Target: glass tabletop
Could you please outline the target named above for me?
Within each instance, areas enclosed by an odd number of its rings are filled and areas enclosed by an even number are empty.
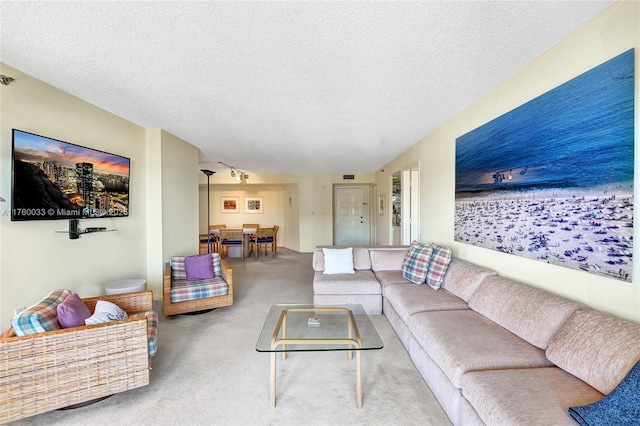
[[[256,345],[256,350],[260,352],[330,351],[347,350],[361,350],[382,349],[384,345],[373,325],[361,305],[357,304],[315,305],[280,304],[271,307]]]

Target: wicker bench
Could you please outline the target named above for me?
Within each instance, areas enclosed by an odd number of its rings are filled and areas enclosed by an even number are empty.
[[[149,372],[150,364],[147,317],[141,316],[113,322],[62,329],[23,336],[16,336],[11,327],[0,335],[0,424],[6,423],[37,414],[101,398],[149,384]],[[93,313],[97,300],[106,300],[116,304],[131,315],[152,310],[152,291],[117,294],[81,299]]]

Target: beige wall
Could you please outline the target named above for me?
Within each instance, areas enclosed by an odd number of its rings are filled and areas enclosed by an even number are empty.
[[[640,323],[640,271],[636,262],[633,272],[634,282],[628,283],[583,272],[456,242],[453,237],[454,222],[455,142],[456,138],[546,92],[582,73],[631,48],[635,48],[636,66],[636,136],[636,189],[639,172],[640,128],[638,117],[640,109],[640,95],[638,74],[640,70],[640,2],[622,2],[612,7],[469,107],[454,117],[414,146],[386,165],[375,175],[379,190],[387,190],[390,174],[420,159],[421,240],[437,242],[452,247],[455,256],[488,266],[499,273],[583,302],[595,308],[611,312]],[[388,221],[384,220],[382,225],[388,233]]]
[[[153,280],[158,280],[161,289],[162,277],[161,273],[163,263],[168,262],[171,256],[192,254],[198,252],[198,173],[198,149],[194,146],[165,131],[161,131],[161,189],[161,209],[149,209],[149,222],[158,215],[162,218],[162,252],[160,257],[149,258],[150,280],[153,272]],[[156,229],[150,229],[149,233],[155,233]],[[156,182],[148,182],[149,187]]]
[[[0,194],[7,202],[0,204],[0,330],[6,328],[16,308],[32,305],[54,288],[67,288],[85,297],[103,294],[104,285],[110,281],[134,277],[146,278],[155,298],[161,298],[162,261],[172,252],[197,249],[197,242],[179,232],[197,234],[197,149],[165,132],[144,129],[29,76],[4,64],[0,64],[0,72],[16,79],[10,86],[0,85]],[[12,128],[19,129],[124,156],[131,158],[130,193],[130,216],[125,218],[81,220],[81,226],[104,226],[118,231],[83,235],[78,240],[70,240],[64,231],[68,230],[68,220],[10,222]]]
[[[1,204],[4,213],[0,217],[0,244],[2,251],[0,262],[0,326],[6,327],[16,308],[33,304],[54,288],[68,288],[83,295],[101,294],[105,283],[118,279],[146,276],[146,207],[145,178],[146,168],[144,134],[143,129],[7,66],[0,64],[2,73],[16,79],[10,86],[0,86],[0,159],[0,195],[9,202],[11,194],[11,129],[16,128],[131,158],[130,193],[130,216],[125,218],[81,220],[81,226],[103,226],[119,230],[115,232],[82,235],[78,240],[70,240],[68,234],[55,232],[68,230],[68,220],[11,222],[8,212],[10,202]]]

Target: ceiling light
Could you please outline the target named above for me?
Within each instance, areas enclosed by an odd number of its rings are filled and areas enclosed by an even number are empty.
[[[8,85],[13,81],[15,81],[15,79],[11,77],[3,75],[0,75],[0,84],[9,86]]]
[[[233,179],[234,177],[236,181],[240,183],[246,181],[249,177],[249,175],[233,166],[227,164],[223,162],[219,161],[218,163],[223,165],[229,168],[230,170],[230,174]]]

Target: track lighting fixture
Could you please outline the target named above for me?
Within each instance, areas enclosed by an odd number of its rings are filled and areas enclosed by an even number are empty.
[[[227,164],[223,162],[219,161],[218,163],[223,165],[229,168],[231,177],[234,178],[239,183],[245,182],[249,177],[249,175],[233,166]]]
[[[0,84],[9,86],[8,85],[12,82],[16,80],[15,79],[11,77],[3,75],[0,75]]]

